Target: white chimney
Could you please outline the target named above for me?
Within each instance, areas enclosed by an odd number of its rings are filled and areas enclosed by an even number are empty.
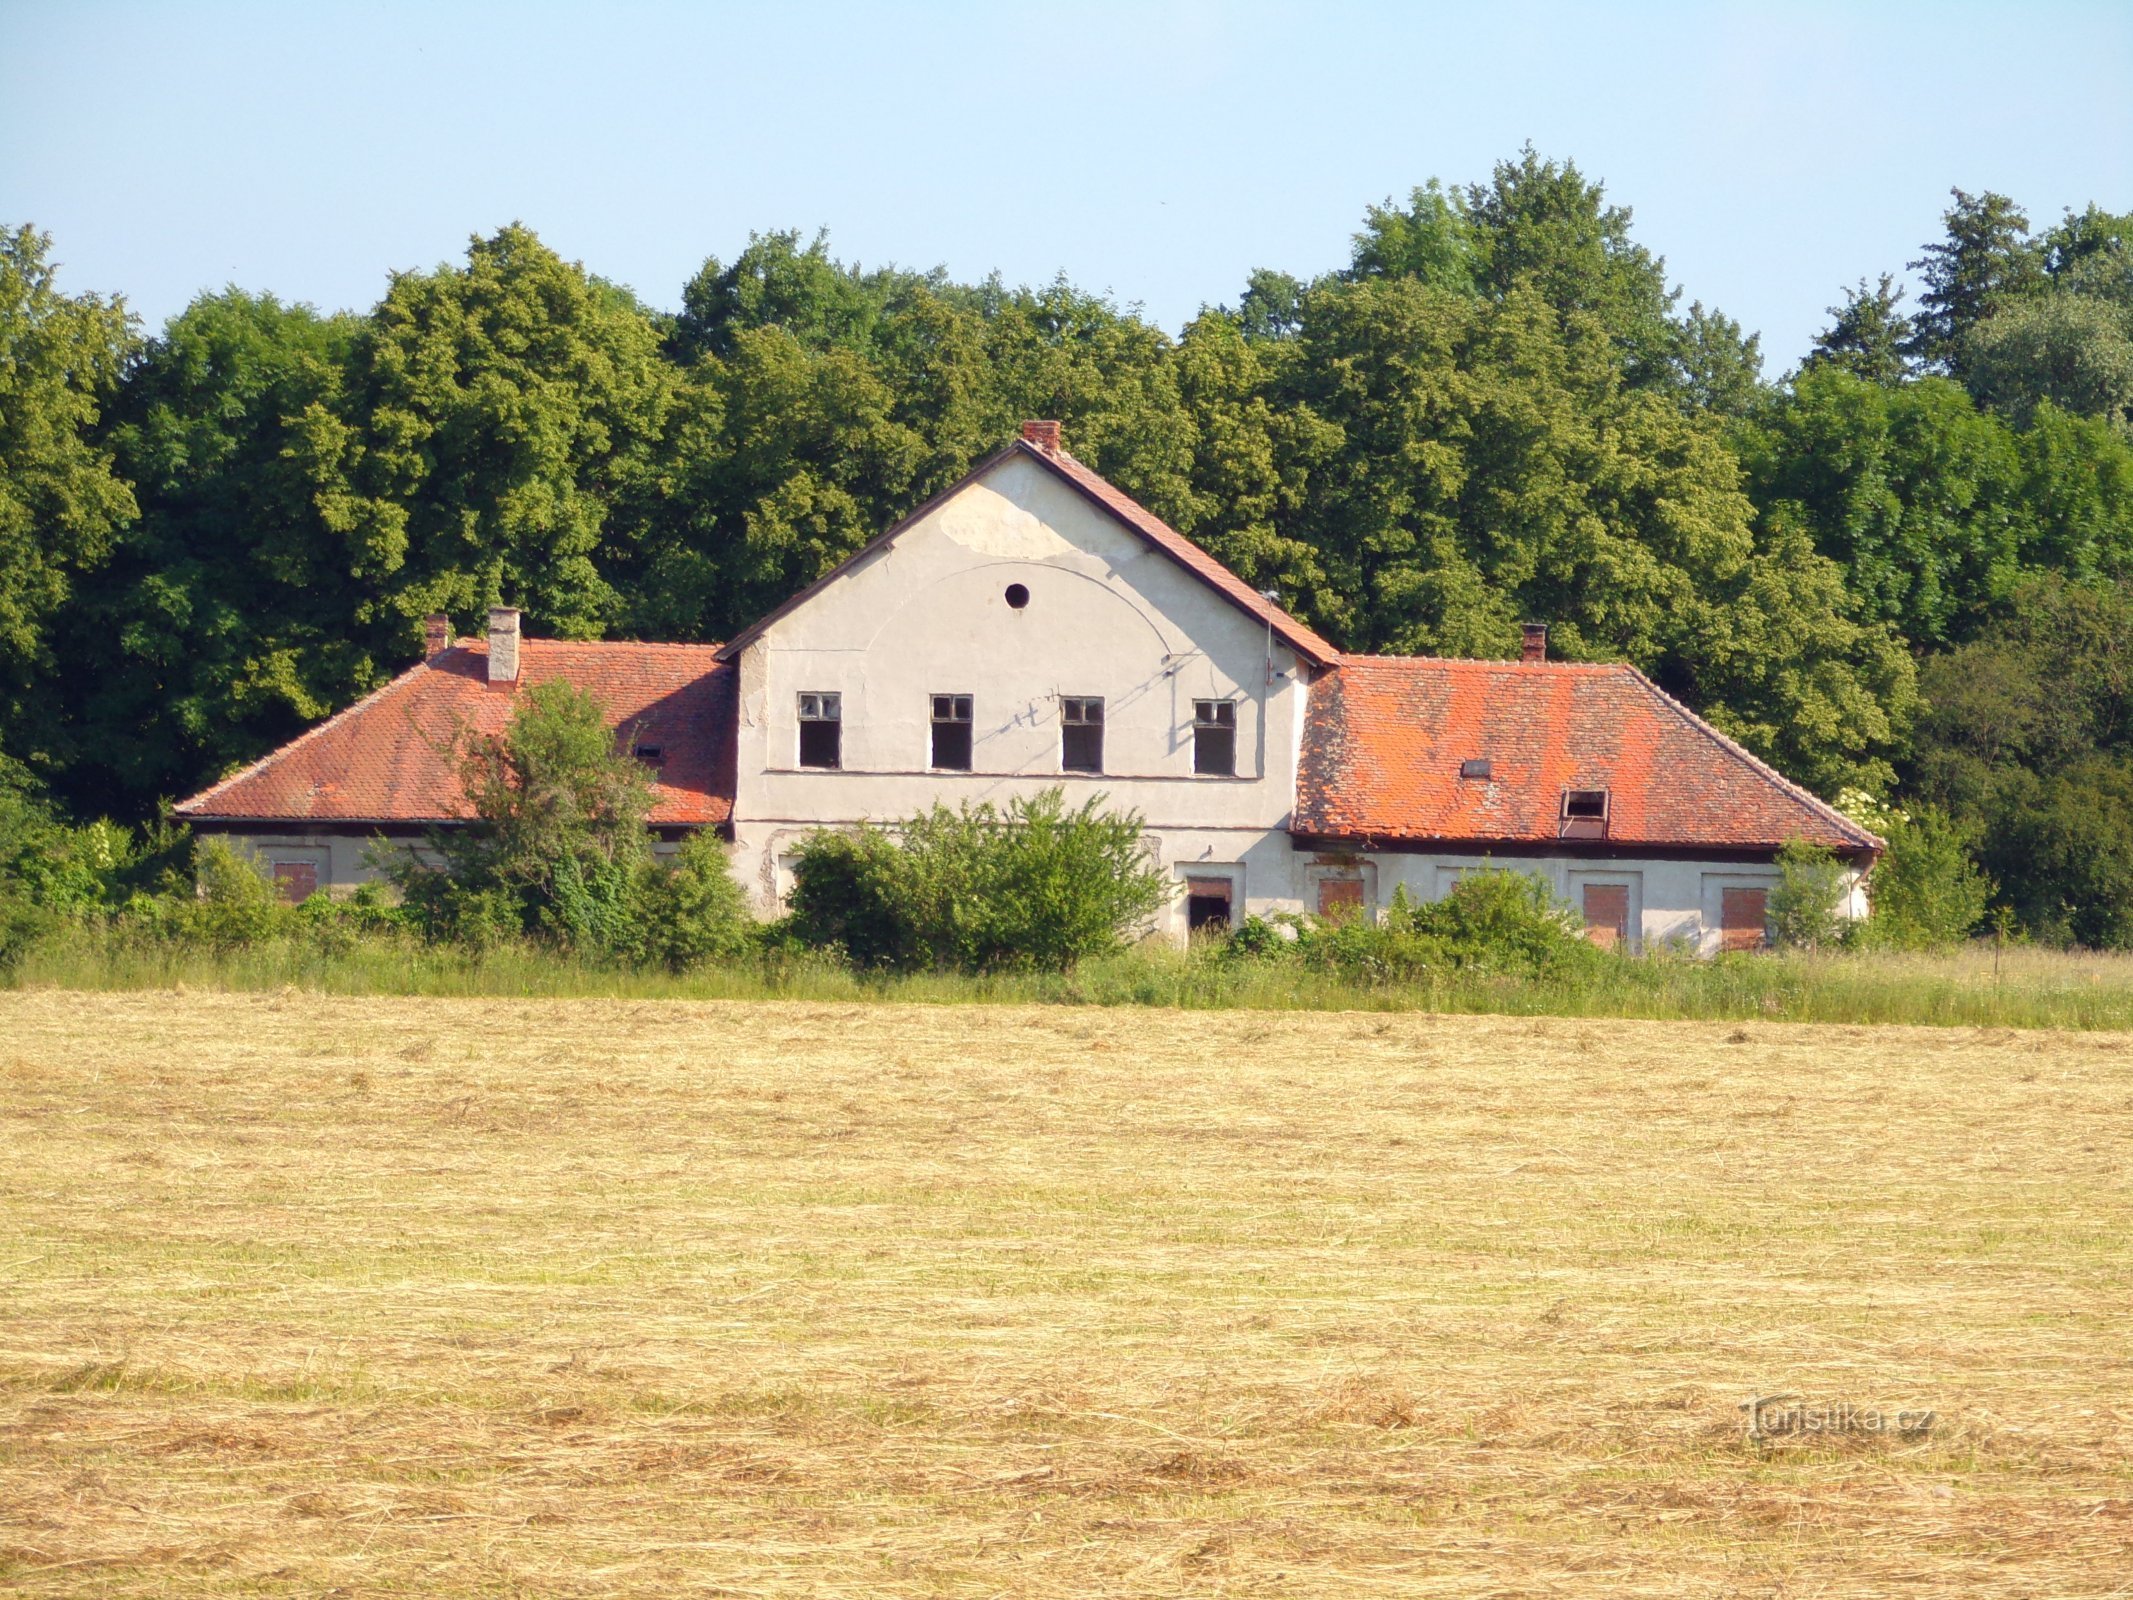
[[[515,608],[493,607],[489,611],[488,630],[487,677],[490,685],[511,685],[519,678],[520,631],[521,613]]]

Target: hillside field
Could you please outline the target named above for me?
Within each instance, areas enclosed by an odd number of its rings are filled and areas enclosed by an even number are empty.
[[[410,998],[35,989],[0,994],[0,1590],[32,1596],[2126,1595],[2133,1580],[2133,1034],[1089,1007]],[[1842,1430],[1747,1436],[1752,1396],[1839,1422]]]

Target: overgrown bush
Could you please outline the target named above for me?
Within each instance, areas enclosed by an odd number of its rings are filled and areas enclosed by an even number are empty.
[[[1830,850],[1802,839],[1789,840],[1778,853],[1779,881],[1770,892],[1766,908],[1773,945],[1787,949],[1819,949],[1839,943],[1848,925],[1839,912],[1845,895],[1844,865]]]
[[[598,703],[570,684],[554,682],[527,688],[502,734],[467,738],[460,751],[460,772],[473,815],[460,827],[433,831],[425,854],[401,852],[384,863],[414,927],[427,938],[485,951],[529,937],[582,960],[677,968],[746,950],[753,926],[742,896],[726,871],[722,842],[707,834],[692,837],[669,868],[656,858],[645,820],[651,804],[650,782],[642,766],[621,751]]]
[[[1585,939],[1578,917],[1540,879],[1519,871],[1488,869],[1465,875],[1450,893],[1432,902],[1415,903],[1401,885],[1379,918],[1300,919],[1294,956],[1306,964],[1355,980],[1377,983],[1413,981],[1434,971],[1517,976],[1565,975],[1601,967],[1608,959]]]
[[[941,804],[911,819],[894,834],[872,827],[812,834],[797,853],[789,930],[813,948],[837,947],[858,966],[904,970],[1065,970],[1080,961],[1116,949],[1166,903],[1172,889],[1145,852],[1139,814],[1104,812],[1101,795],[1070,811],[1059,788],[997,808],[988,803],[951,810]]]
[[[1887,849],[1869,878],[1870,915],[1864,931],[1865,944],[1909,950],[1945,949],[1969,937],[1982,922],[1995,885],[1973,860],[1974,834],[1935,807],[1922,805],[1905,809],[1847,794],[1838,797],[1841,809],[1885,838]]]

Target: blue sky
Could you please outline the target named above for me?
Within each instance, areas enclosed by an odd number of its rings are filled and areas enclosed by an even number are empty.
[[[2008,192],[2042,221],[2088,201],[2133,210],[2133,4],[1569,5],[1467,4],[779,5],[286,3],[0,0],[0,222],[31,221],[53,234],[68,287],[120,291],[151,324],[226,282],[328,307],[371,305],[391,272],[459,257],[469,235],[522,219],[564,254],[668,307],[706,255],[732,256],[753,229],[826,226],[840,257],[1035,283],[1062,272],[1177,329],[1204,303],[1231,301],[1256,265],[1308,274],[1340,264],[1366,205],[1432,177],[1472,180],[1527,141],[1602,178],[1687,292],[1761,330],[1773,374],[1796,360],[1845,282],[1902,265],[1935,230],[1950,184]]]

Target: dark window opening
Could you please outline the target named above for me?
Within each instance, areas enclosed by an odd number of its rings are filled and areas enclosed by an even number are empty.
[[[1228,701],[1194,701],[1194,774],[1231,776],[1235,775],[1236,704]]]
[[[1462,761],[1459,776],[1463,779],[1490,779],[1492,775],[1492,764],[1489,758],[1475,758]]]
[[[1028,589],[1019,582],[1007,586],[1004,595],[1007,604],[1013,609],[1020,610],[1028,605],[1030,597]]]
[[[973,697],[968,695],[933,695],[931,699],[931,725],[930,764],[934,769],[970,771],[973,763]]]
[[[1605,838],[1608,830],[1609,796],[1605,789],[1566,789],[1563,793],[1560,838]]]
[[[799,695],[799,764],[806,768],[835,769],[841,767],[841,694],[808,691]]]
[[[1207,930],[1227,931],[1232,925],[1232,888],[1227,880],[1205,879],[1189,879],[1187,887],[1186,908],[1189,933],[1197,934]]]
[[[1103,772],[1103,699],[1090,697],[1063,697],[1061,703],[1062,727],[1061,765],[1064,771],[1095,773]]]
[[[632,753],[636,760],[656,772],[663,766],[664,760],[663,746],[656,744],[640,743],[635,746]]]

